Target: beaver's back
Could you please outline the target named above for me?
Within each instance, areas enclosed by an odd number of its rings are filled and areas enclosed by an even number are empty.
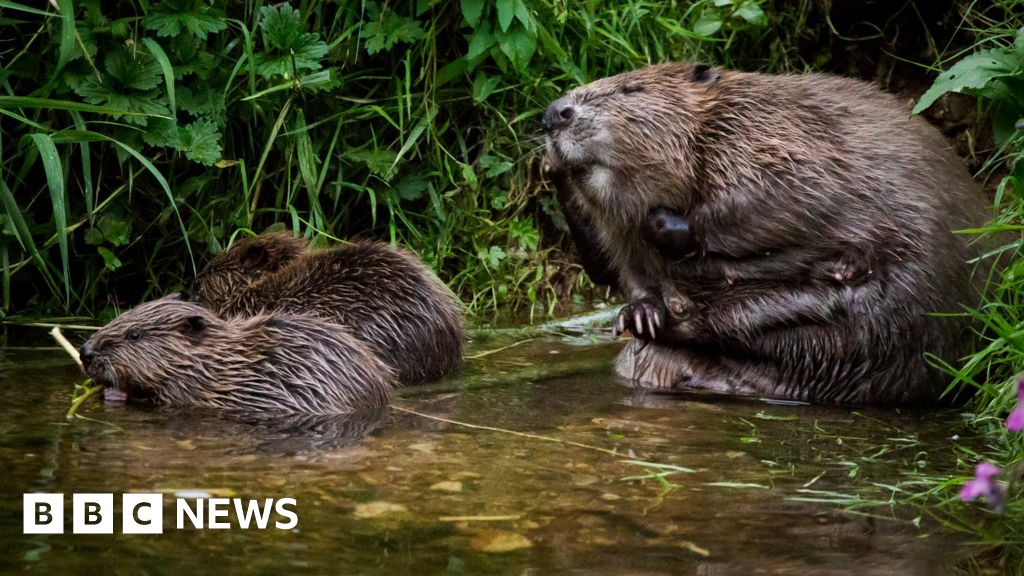
[[[370,346],[371,350],[395,369],[400,383],[413,384],[436,380],[456,370],[460,364],[464,337],[462,313],[454,297],[429,269],[409,253],[378,242],[355,242],[320,251],[312,251],[281,271],[258,280],[241,300],[243,304],[286,312],[307,312],[338,321]]]

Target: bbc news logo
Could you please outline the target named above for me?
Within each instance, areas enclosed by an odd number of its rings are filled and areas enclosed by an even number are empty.
[[[294,529],[298,524],[297,503],[293,498],[272,499],[208,498],[179,498],[175,499],[175,528],[214,529],[266,529],[271,527],[282,530]],[[72,495],[71,526],[73,534],[113,534],[115,523],[114,493],[77,493]],[[126,493],[121,496],[121,532],[125,534],[162,534],[164,527],[164,494]],[[59,493],[32,493],[23,495],[23,534],[61,534],[65,533],[64,495]]]

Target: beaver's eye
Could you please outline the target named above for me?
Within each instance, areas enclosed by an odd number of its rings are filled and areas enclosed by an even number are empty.
[[[126,338],[131,341],[135,341],[140,339],[141,333],[137,330],[133,329],[126,332]]]
[[[636,83],[628,83],[623,85],[620,89],[620,93],[627,94],[634,93],[643,91],[643,85]]]

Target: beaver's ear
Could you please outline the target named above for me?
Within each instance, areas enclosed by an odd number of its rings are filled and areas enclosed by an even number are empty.
[[[712,65],[707,63],[696,63],[691,71],[691,79],[696,82],[703,83],[713,83],[719,79],[720,75],[712,70]]]
[[[239,262],[245,267],[250,269],[262,266],[270,259],[266,247],[258,245],[252,245],[244,247],[239,257]]]
[[[184,325],[184,331],[191,333],[200,333],[205,330],[207,324],[205,318],[199,315],[193,315],[186,317]]]

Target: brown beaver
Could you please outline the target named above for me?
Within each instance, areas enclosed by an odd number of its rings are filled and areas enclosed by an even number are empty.
[[[196,279],[192,292],[197,301],[227,316],[251,315],[266,311],[314,314],[340,323],[369,345],[371,351],[393,368],[400,384],[407,385],[435,381],[460,367],[464,338],[463,315],[455,297],[434,274],[411,253],[379,242],[359,241],[321,250],[306,250],[306,241],[281,233],[270,233],[238,241],[228,250],[213,258]]]
[[[261,314],[248,318],[222,319],[203,306],[171,297],[140,305],[114,319],[82,345],[80,356],[86,372],[94,381],[127,393],[129,399],[148,400],[171,406],[210,408],[249,413],[266,411],[311,414],[341,414],[387,406],[396,381],[391,370],[345,328],[309,315]]]
[[[952,230],[976,227],[986,220],[986,205],[970,176],[939,133],[894,98],[863,82],[820,74],[775,76],[716,69],[704,64],[667,63],[597,80],[552,103],[543,117],[548,131],[547,161],[575,234],[602,252],[587,259],[601,277],[616,277],[629,298],[618,324],[655,344],[644,347],[637,339],[619,356],[618,371],[643,386],[662,389],[709,390],[826,402],[887,403],[935,402],[947,380],[925,360],[926,353],[954,360],[969,340],[966,318],[931,314],[957,311],[978,301],[980,283],[968,262],[983,250]],[[669,258],[652,245],[644,221],[658,207],[686,218],[699,250]],[[851,254],[856,282],[814,282],[814,268],[831,266],[841,276],[847,273]],[[677,314],[667,310],[662,294],[666,286],[692,301]]]

